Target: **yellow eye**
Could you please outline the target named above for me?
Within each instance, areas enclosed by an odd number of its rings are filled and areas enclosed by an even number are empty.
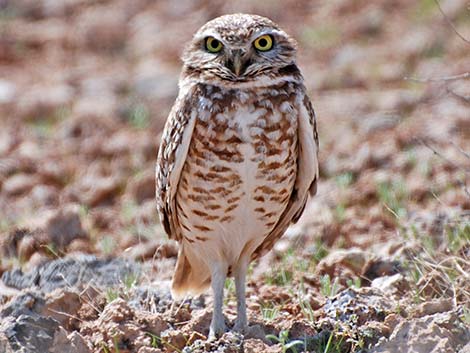
[[[213,37],[207,37],[205,43],[206,48],[209,52],[214,53],[220,52],[222,50],[223,46],[222,42]]]
[[[255,48],[260,51],[268,51],[272,48],[273,44],[273,41],[272,36],[268,35],[262,35],[255,40],[254,43]]]

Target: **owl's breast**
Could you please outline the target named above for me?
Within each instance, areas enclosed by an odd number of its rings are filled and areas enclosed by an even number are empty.
[[[220,240],[220,244],[230,243],[232,248],[223,250],[233,252],[233,256],[237,257],[246,244],[256,238],[253,246],[262,241],[270,232],[284,211],[291,195],[297,172],[297,113],[289,99],[290,95],[284,95],[284,99],[269,100],[272,92],[268,91],[263,94],[252,95],[248,98],[243,94],[224,98],[224,103],[204,98],[201,102],[187,157],[182,172],[176,198],[178,219],[183,237],[190,242],[207,242]]]

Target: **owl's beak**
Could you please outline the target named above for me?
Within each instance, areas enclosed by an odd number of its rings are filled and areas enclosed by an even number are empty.
[[[227,66],[236,76],[240,76],[246,69],[248,65],[248,61],[245,57],[245,53],[241,50],[233,50],[232,53],[232,60],[227,61]]]
[[[238,76],[239,76],[242,70],[243,66],[241,55],[240,56],[238,52],[234,57],[233,62],[233,72]]]

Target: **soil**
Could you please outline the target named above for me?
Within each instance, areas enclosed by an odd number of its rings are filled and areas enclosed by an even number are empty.
[[[144,353],[177,352],[384,352],[423,353],[470,352],[470,43],[470,11],[466,0],[293,1],[252,2],[115,0],[0,0],[0,352]],[[159,223],[154,200],[154,168],[161,131],[176,95],[182,48],[200,26],[215,16],[235,12],[257,13],[271,18],[299,41],[299,63],[319,121],[321,176],[316,197],[310,200],[300,221],[289,229],[272,251],[251,266],[246,290],[250,328],[244,336],[230,331],[217,340],[207,341],[212,306],[210,294],[174,302],[169,291],[178,245],[169,241]],[[228,327],[232,327],[237,310],[232,280],[226,283],[225,313]]]

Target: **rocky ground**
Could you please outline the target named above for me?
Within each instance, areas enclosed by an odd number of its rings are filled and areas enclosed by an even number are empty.
[[[0,352],[128,352],[147,353],[170,352],[394,352],[413,353],[470,352],[470,44],[470,8],[467,0],[440,0],[442,13],[434,0],[322,1],[270,1],[258,2],[114,0],[0,0]],[[154,202],[154,164],[161,131],[176,94],[182,47],[200,25],[217,15],[239,11],[257,13],[272,18],[299,40],[299,61],[318,116],[321,147],[320,160],[321,177],[317,196],[311,201],[299,223],[291,227],[272,252],[251,266],[247,290],[251,330],[245,337],[229,332],[216,342],[207,342],[211,297],[207,295],[173,303],[168,290],[177,251],[176,245],[168,241],[157,219]],[[235,316],[234,281],[226,281],[226,318],[230,327]]]

